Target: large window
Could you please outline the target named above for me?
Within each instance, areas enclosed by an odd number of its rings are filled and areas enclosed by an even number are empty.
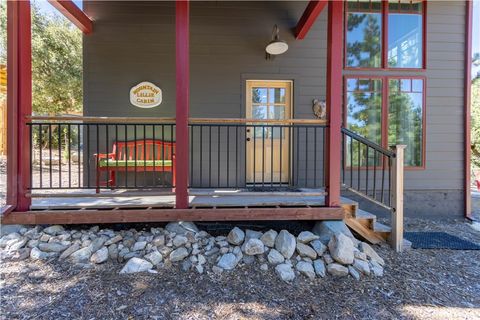
[[[355,77],[346,79],[346,127],[368,139],[386,148],[391,145],[406,144],[405,157],[405,166],[415,168],[423,167],[424,161],[423,157],[424,151],[424,79],[401,77],[387,77],[369,78]],[[388,92],[388,97],[383,96],[382,92]]]
[[[346,6],[346,25],[345,66],[349,68],[378,68],[421,69],[424,65],[424,21],[425,3],[420,0],[391,0],[387,1],[373,0],[348,0]]]

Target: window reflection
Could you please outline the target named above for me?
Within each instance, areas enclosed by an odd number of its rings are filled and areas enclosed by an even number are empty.
[[[388,16],[388,62],[389,67],[402,68],[422,68],[422,16],[415,14],[401,14],[391,13]]]
[[[349,13],[347,19],[347,44],[347,66],[352,67],[381,67],[381,39],[382,35],[381,26],[382,20],[381,13]]]
[[[391,145],[401,144],[406,145],[405,154],[405,166],[422,166],[423,142],[423,80],[419,79],[389,79],[389,92],[388,143]]]

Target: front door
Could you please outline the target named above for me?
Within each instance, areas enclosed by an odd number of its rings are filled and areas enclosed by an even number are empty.
[[[277,123],[261,122],[248,122],[246,148],[247,156],[247,184],[263,185],[266,184],[289,184],[289,167],[290,147],[289,143],[290,131],[288,127]],[[246,119],[271,120],[287,120],[291,118],[292,108],[292,81],[247,81],[246,90]]]

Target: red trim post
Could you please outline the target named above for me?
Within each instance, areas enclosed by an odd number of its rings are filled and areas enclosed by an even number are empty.
[[[311,0],[299,21],[295,29],[295,36],[298,41],[304,39],[319,15],[327,4],[329,2],[326,0]]]
[[[473,1],[466,1],[466,22],[465,41],[466,45],[465,52],[465,79],[464,83],[465,87],[464,97],[465,127],[465,171],[464,185],[465,191],[465,217],[470,219],[472,218],[470,185],[471,181],[471,103],[471,81],[472,53],[472,41],[473,19]]]
[[[341,167],[341,147],[342,141],[341,136],[342,114],[342,71],[343,19],[343,1],[330,1],[328,8],[328,36],[327,59],[327,89],[326,98],[329,123],[327,142],[327,169],[326,173],[327,179],[327,193],[325,205],[331,207],[340,206],[340,185],[341,181],[340,177]]]
[[[85,34],[90,34],[93,30],[93,24],[91,19],[78,7],[70,0],[48,0],[49,3],[54,7],[76,26]]]
[[[7,205],[14,205],[16,211],[24,211],[29,209],[31,201],[26,195],[30,186],[30,167],[29,130],[26,117],[32,114],[32,86],[31,63],[31,14],[29,1],[7,1],[7,98],[7,126],[8,130],[7,149]]]
[[[188,197],[189,147],[188,127],[189,105],[189,0],[177,0],[176,3],[176,165],[174,169],[176,174],[176,184],[175,188],[176,196],[176,209],[186,209],[189,205]]]

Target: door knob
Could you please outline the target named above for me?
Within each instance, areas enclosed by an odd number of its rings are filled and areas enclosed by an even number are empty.
[[[248,137],[247,139],[246,137],[246,141],[250,141],[252,139]]]

